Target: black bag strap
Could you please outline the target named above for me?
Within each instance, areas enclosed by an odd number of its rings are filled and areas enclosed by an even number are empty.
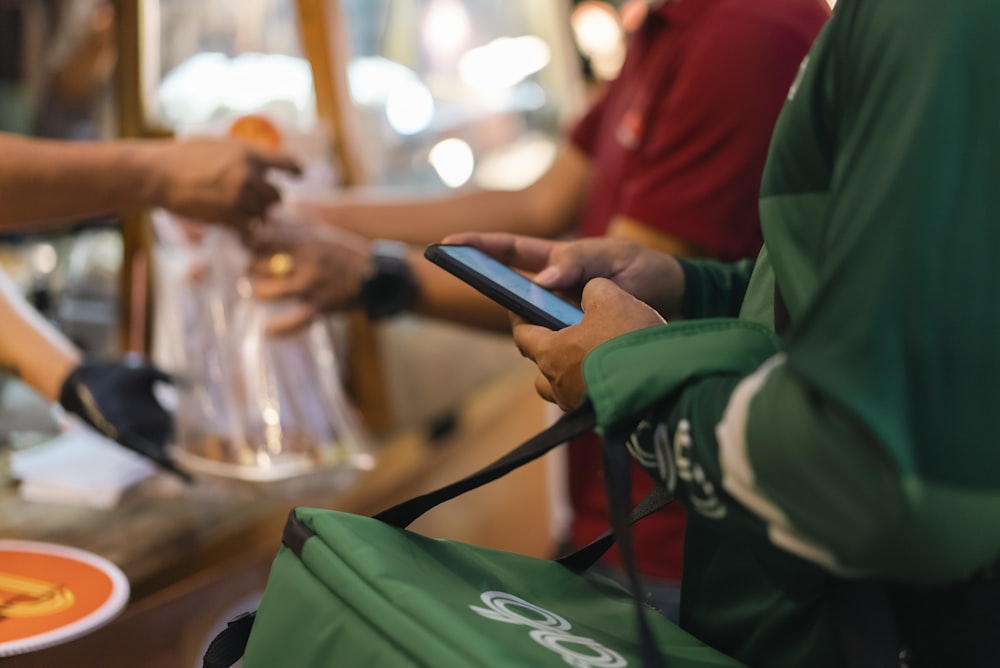
[[[616,542],[615,528],[610,528],[588,544],[560,557],[556,561],[572,570],[581,572],[588,569],[600,560],[603,556]],[[673,495],[661,486],[655,486],[632,510],[629,517],[629,524],[633,524],[674,501]]]
[[[666,661],[658,649],[648,619],[648,610],[641,600],[642,588],[636,564],[631,534],[630,502],[631,498],[631,457],[626,447],[627,439],[631,430],[619,427],[611,431],[605,436],[603,450],[606,494],[612,530],[615,534],[628,579],[635,609],[641,656],[644,668],[666,668]]]
[[[408,500],[380,512],[373,517],[394,526],[404,528],[426,512],[440,504],[497,479],[517,468],[540,457],[570,439],[592,429],[595,425],[595,416],[592,408],[588,403],[563,415],[552,425],[497,460],[467,477],[435,490]]]
[[[403,502],[381,512],[373,517],[397,527],[404,528],[430,509],[465,492],[488,483],[548,452],[555,447],[593,428],[594,420],[592,409],[585,406],[563,416],[551,426],[517,448],[470,476],[432,492]],[[596,563],[615,543],[615,529],[610,529],[586,545],[560,557],[556,561],[573,570],[582,572]],[[664,488],[658,486],[649,492],[645,498],[631,510],[629,524],[639,521],[673,501],[672,495]]]

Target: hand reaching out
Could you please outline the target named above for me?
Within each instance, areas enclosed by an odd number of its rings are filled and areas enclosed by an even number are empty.
[[[204,221],[225,223],[244,230],[249,221],[263,217],[271,206],[280,200],[279,190],[266,179],[270,169],[297,174],[300,168],[293,158],[282,152],[257,148],[239,140],[207,139],[193,139],[174,142],[157,142],[151,157],[156,186],[153,203],[181,217]]]

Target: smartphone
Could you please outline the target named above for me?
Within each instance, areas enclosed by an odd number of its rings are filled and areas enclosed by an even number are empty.
[[[424,252],[426,258],[467,283],[509,310],[515,313],[529,322],[556,330],[579,323],[583,316],[583,311],[470,245],[432,244]]]

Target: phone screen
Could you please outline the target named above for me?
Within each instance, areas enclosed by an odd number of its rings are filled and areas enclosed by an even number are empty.
[[[529,321],[555,329],[580,323],[583,313],[580,309],[475,248],[468,246],[440,244],[431,244],[425,253],[427,258],[446,269],[504,306]]]

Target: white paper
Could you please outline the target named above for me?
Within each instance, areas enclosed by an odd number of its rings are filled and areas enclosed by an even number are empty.
[[[21,480],[19,491],[23,498],[30,501],[92,506],[99,508],[113,507],[128,488],[155,473],[155,464],[86,427],[76,426],[45,443],[22,451],[11,452],[11,468],[14,477]]]

